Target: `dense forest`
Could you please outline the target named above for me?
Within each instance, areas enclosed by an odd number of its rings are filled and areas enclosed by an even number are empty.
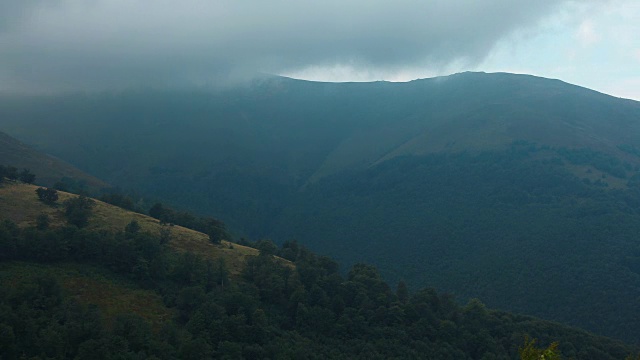
[[[637,341],[639,326],[637,299],[640,294],[640,248],[636,239],[640,229],[640,192],[637,169],[598,152],[548,148],[521,142],[504,151],[402,157],[388,161],[364,171],[327,179],[309,187],[296,205],[287,210],[279,229],[273,232],[279,237],[304,239],[314,250],[331,255],[343,263],[365,261],[377,264],[385,276],[393,281],[404,279],[411,285],[425,284],[456,293],[463,298],[479,297],[491,306],[548,318],[586,328],[602,334]]]
[[[90,228],[94,200],[77,195],[62,203],[40,199],[51,207],[63,207],[66,224],[53,225],[46,215],[40,215],[33,226],[19,227],[9,219],[0,223],[0,327],[1,338],[0,355],[3,359],[34,358],[121,359],[155,358],[160,359],[270,359],[285,358],[308,359],[336,358],[389,359],[423,358],[434,359],[514,359],[525,346],[525,338],[537,338],[542,347],[558,341],[558,351],[569,358],[592,359],[620,359],[638,350],[619,342],[555,323],[488,309],[477,299],[460,306],[452,294],[440,293],[430,288],[412,291],[402,281],[393,290],[372,265],[356,264],[343,277],[337,263],[329,258],[316,255],[294,241],[279,247],[268,241],[253,243],[261,255],[248,258],[243,271],[235,275],[229,272],[224,262],[203,258],[201,254],[178,252],[167,246],[171,232],[146,233],[134,219],[118,232]],[[106,320],[99,307],[84,303],[69,295],[52,270],[61,266],[72,267],[84,274],[93,274],[99,268],[104,270],[102,277],[156,293],[173,315],[158,322],[151,322],[138,314],[134,308],[126,309]],[[88,222],[78,222],[78,212],[83,212]],[[36,197],[44,192],[36,191],[31,196]],[[281,257],[293,263],[283,263]]]

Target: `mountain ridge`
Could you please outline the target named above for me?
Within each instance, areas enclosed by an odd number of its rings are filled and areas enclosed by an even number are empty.
[[[0,98],[0,128],[120,187],[133,190],[200,213],[221,218],[241,236],[257,239],[298,239],[312,249],[338,258],[347,265],[357,261],[373,262],[393,281],[404,279],[417,288],[430,284],[460,294],[465,298],[480,297],[491,306],[524,312],[589,328],[596,332],[635,341],[638,328],[633,300],[640,296],[637,264],[640,254],[632,237],[640,220],[640,103],[603,94],[557,80],[522,75],[468,73],[442,78],[400,83],[316,83],[274,77],[245,87],[216,92],[190,91],[143,92],[14,100]],[[607,270],[601,273],[583,266],[580,259],[587,259]],[[604,298],[593,283],[608,289],[620,303]],[[558,279],[552,297],[541,296],[552,279]],[[545,269],[529,258],[536,257],[555,264]],[[591,315],[599,305],[598,316]]]

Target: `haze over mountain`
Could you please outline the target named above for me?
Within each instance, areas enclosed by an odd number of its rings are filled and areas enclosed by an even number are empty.
[[[478,297],[491,306],[532,314],[581,326],[598,333],[636,341],[640,327],[637,299],[640,294],[640,249],[635,237],[640,229],[640,194],[638,187],[640,156],[640,103],[613,97],[556,80],[509,74],[460,73],[452,76],[401,83],[320,83],[273,77],[263,78],[246,87],[216,91],[136,91],[82,95],[34,96],[5,96],[0,99],[0,129],[117,186],[161,198],[170,203],[225,220],[237,233],[253,238],[296,239],[347,264],[359,261],[375,262],[389,280],[406,279],[413,287],[433,286],[459,294],[462,298]]]
[[[16,166],[19,170],[26,168],[38,174],[36,183],[44,185],[51,186],[60,181],[71,182],[82,185],[88,188],[96,190],[110,186],[102,181],[92,176],[85,173],[65,162],[59,159],[40,152],[0,131],[0,162],[4,165]]]
[[[334,81],[404,81],[464,71],[505,71],[557,78],[618,96],[640,100],[640,77],[637,70],[640,57],[640,21],[640,10],[636,0],[541,0],[536,2],[520,0],[448,0],[400,0],[395,2],[352,0],[348,4],[335,0],[312,3],[284,0],[267,3],[257,0],[239,2],[227,0],[183,0],[180,7],[167,0],[94,1],[89,4],[79,1],[3,0],[0,6],[0,54],[0,92],[42,93],[69,90],[96,90],[152,87],[213,86],[245,80],[257,72],[276,74],[311,80]]]

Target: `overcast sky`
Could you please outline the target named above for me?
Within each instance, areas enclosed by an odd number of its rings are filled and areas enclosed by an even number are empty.
[[[392,1],[370,0],[170,0],[0,0],[0,91],[61,91],[83,89],[90,90],[219,84],[245,79],[257,73],[270,73],[314,80],[333,81],[409,80],[466,71],[509,72],[526,73],[559,79],[617,96],[640,99],[640,0],[398,0]]]

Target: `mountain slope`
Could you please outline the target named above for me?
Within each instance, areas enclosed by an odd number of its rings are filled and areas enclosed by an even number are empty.
[[[210,242],[208,236],[202,233],[176,225],[168,226],[161,225],[158,220],[145,215],[126,210],[103,202],[98,200],[94,200],[95,204],[91,214],[89,229],[95,230],[120,231],[130,222],[134,219],[140,226],[141,230],[156,234],[160,233],[162,229],[168,230],[170,234],[169,246],[178,252],[193,252],[204,258],[218,261],[223,260],[233,275],[238,275],[244,267],[247,257],[258,256],[258,250],[223,240],[219,245],[215,245]],[[63,206],[51,207],[38,200],[35,190],[39,187],[25,184],[5,184],[0,187],[0,220],[10,220],[23,227],[36,225],[36,219],[38,215],[45,214],[49,217],[52,224],[60,226],[66,223]],[[58,191],[60,203],[77,196],[66,192]]]
[[[80,183],[89,188],[95,190],[107,187],[106,183],[92,176],[87,174],[57,158],[39,152],[0,131],[0,160],[3,165],[9,165],[14,166],[20,169],[26,168],[39,175],[36,180],[40,184],[51,186],[56,182],[65,179]]]
[[[318,256],[290,241],[276,252],[296,262],[294,266],[266,253],[248,258],[241,272],[229,281],[224,274],[224,261],[209,262],[175,248],[190,231],[176,228],[174,244],[167,245],[151,233],[158,224],[144,217],[138,217],[140,229],[130,226],[124,231],[108,230],[133,214],[96,202],[88,227],[62,226],[59,206],[34,203],[35,194],[31,185],[1,184],[0,233],[0,355],[3,359],[34,358],[114,358],[203,359],[223,357],[248,358],[333,358],[337,359],[406,358],[514,359],[526,337],[536,337],[544,347],[552,341],[559,341],[558,351],[572,358],[605,360],[621,358],[638,351],[636,347],[555,323],[488,309],[477,299],[462,307],[450,296],[427,288],[411,294],[401,284],[394,293],[372,266],[361,264],[353,267],[345,278],[339,274],[337,264],[328,258]],[[43,227],[41,220],[31,227],[34,215],[49,214],[49,223]],[[232,255],[216,248],[200,253],[206,257],[216,252],[226,260]],[[19,227],[8,218],[21,220]],[[67,199],[73,195],[61,193]]]
[[[364,260],[379,265],[388,279],[406,279],[415,289],[428,285],[449,290],[466,298],[479,297],[489,305],[582,326],[592,331],[635,341],[640,337],[637,300],[640,294],[637,235],[640,222],[639,172],[640,166],[640,105],[555,80],[511,74],[466,73],[404,83],[317,83],[281,78],[262,79],[247,87],[215,92],[198,91],[170,92],[155,91],[49,97],[7,97],[0,99],[0,126],[11,134],[113,183],[226,221],[234,230],[254,238],[298,239],[315,250],[338,257],[345,265]]]
[[[274,232],[285,238],[303,239],[317,251],[330,254],[345,263],[368,261],[375,262],[389,279],[404,279],[413,284],[428,284],[466,297],[479,297],[492,306],[561,321],[632,341],[639,326],[637,298],[640,294],[640,273],[637,234],[640,230],[640,193],[636,184],[627,189],[610,189],[604,185],[612,176],[592,182],[587,177],[599,170],[589,167],[580,178],[564,168],[569,161],[559,156],[537,159],[547,150],[516,147],[512,150],[467,154],[412,156],[388,161],[366,171],[328,179],[308,188],[297,203],[284,211],[281,224]]]
[[[23,140],[70,162],[76,166],[117,186],[147,189],[149,194],[162,195],[172,202],[200,212],[225,217],[228,223],[254,237],[264,236],[269,223],[291,196],[304,186],[332,174],[360,169],[400,155],[416,155],[444,151],[502,149],[517,139],[556,147],[589,148],[607,153],[635,165],[640,164],[640,158],[632,152],[640,148],[640,103],[619,99],[558,81],[528,76],[505,74],[464,73],[446,77],[413,81],[408,83],[317,83],[281,78],[267,78],[247,87],[215,92],[196,91],[172,92],[128,92],[116,94],[70,95],[55,97],[5,97],[0,100],[0,128]]]

